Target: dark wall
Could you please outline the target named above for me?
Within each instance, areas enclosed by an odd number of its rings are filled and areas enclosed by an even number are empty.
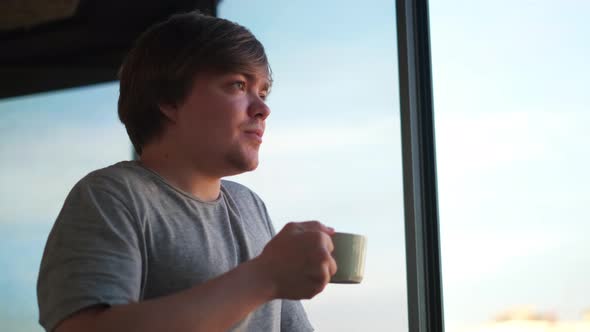
[[[215,16],[218,0],[81,0],[73,17],[29,28],[23,28],[0,32],[0,98],[10,97],[117,80],[118,68],[124,56],[138,35],[151,25],[166,18],[172,14],[197,9]]]

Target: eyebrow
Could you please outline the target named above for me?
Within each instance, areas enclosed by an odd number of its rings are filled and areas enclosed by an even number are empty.
[[[253,81],[255,82],[259,80],[259,76],[254,74],[241,72],[240,74],[246,77],[248,81]],[[269,94],[272,86],[272,82],[267,78],[263,78],[262,80],[264,81],[263,90],[267,91]]]

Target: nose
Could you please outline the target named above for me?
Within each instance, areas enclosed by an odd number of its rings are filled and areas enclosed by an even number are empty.
[[[268,117],[270,113],[270,109],[263,100],[259,97],[255,98],[254,99],[249,106],[248,111],[248,115],[251,117],[258,118],[262,120],[264,120]]]

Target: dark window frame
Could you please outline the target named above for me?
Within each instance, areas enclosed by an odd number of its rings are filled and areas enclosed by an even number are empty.
[[[398,48],[399,82],[404,192],[408,311],[409,330],[413,332],[433,332],[444,331],[443,306],[437,192],[436,163],[430,46],[428,4],[428,0],[396,0]]]

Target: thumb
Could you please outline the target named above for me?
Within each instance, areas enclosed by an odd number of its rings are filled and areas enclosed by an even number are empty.
[[[303,222],[300,224],[302,229],[305,231],[320,231],[329,235],[333,235],[335,232],[334,228],[325,225],[318,221],[306,221],[308,222]]]

